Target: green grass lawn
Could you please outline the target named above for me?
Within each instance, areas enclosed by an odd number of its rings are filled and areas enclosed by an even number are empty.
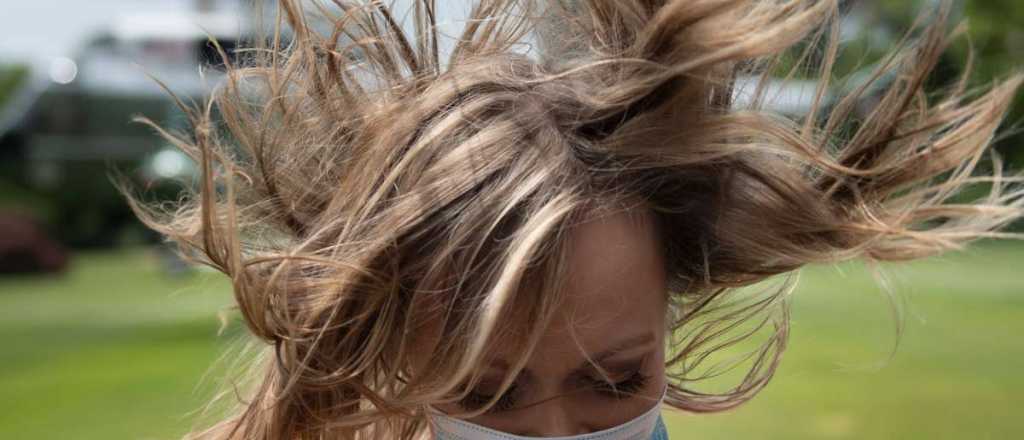
[[[906,299],[906,329],[894,359],[883,364],[896,337],[887,298],[858,263],[805,269],[794,296],[790,346],[774,380],[753,401],[729,413],[711,415],[667,414],[672,439],[800,438],[901,439],[1024,439],[1024,376],[1024,245],[996,242],[926,262],[888,266],[897,293]],[[226,282],[208,273],[177,279],[164,275],[148,250],[78,254],[71,271],[60,277],[16,277],[0,279],[0,338],[6,346],[0,353],[0,439],[171,439],[180,437],[194,422],[190,414],[208,400],[218,373],[205,375],[220,354],[240,336],[235,330],[218,337],[217,311],[231,304]]]
[[[896,338],[890,303],[861,264],[846,264],[835,267],[815,267],[804,270],[793,298],[791,340],[774,380],[755,399],[731,412],[702,416],[683,414],[670,417],[670,430],[674,438],[729,439],[1011,439],[1024,438],[1024,418],[1018,412],[1024,405],[1024,248],[1018,243],[991,243],[928,261],[886,266],[896,293],[905,300],[906,329],[893,359],[886,363]]]

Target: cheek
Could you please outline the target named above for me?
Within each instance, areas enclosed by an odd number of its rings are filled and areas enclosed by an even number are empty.
[[[463,410],[459,405],[451,403],[436,403],[431,405],[436,409],[446,414],[450,414],[462,412]]]

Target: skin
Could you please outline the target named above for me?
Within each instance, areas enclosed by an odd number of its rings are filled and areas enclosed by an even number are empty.
[[[589,220],[575,227],[570,233],[569,279],[565,299],[555,319],[545,332],[523,371],[518,375],[511,394],[515,402],[509,409],[496,409],[468,421],[482,426],[516,435],[545,437],[583,434],[610,428],[624,423],[651,409],[661,395],[665,382],[664,360],[666,304],[666,280],[656,232],[647,217],[631,211]],[[522,341],[504,340],[495,344],[494,360],[485,371],[483,381],[474,391],[489,396],[496,393],[510,356],[501,348],[521,346]],[[614,383],[638,374],[647,378],[635,394],[617,398],[601,392],[602,374],[587,358],[596,360]],[[464,411],[457,403],[434,405],[437,409],[449,413]]]

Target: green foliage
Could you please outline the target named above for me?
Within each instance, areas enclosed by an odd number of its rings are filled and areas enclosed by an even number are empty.
[[[4,67],[0,66],[0,109],[2,109],[8,99],[27,77],[28,71],[27,67],[22,66]]]
[[[1024,8],[1019,7],[1019,0],[955,0],[949,31],[962,19],[967,22],[967,36],[961,35],[951,41],[950,46],[933,71],[926,86],[930,94],[941,96],[944,88],[952,84],[967,68],[969,47],[973,47],[973,62],[970,73],[969,89],[976,91],[986,90],[996,82],[1024,69]],[[895,48],[895,43],[911,29],[915,20],[934,12],[926,7],[932,0],[884,0],[870,1],[860,0],[856,6],[864,21],[860,34],[842,44],[833,72],[833,85],[840,85],[856,71],[871,69],[873,63],[879,62]],[[1024,90],[1020,90],[995,139],[995,148],[1013,169],[1024,170]],[[786,57],[776,72],[785,73],[795,64],[795,57]],[[795,78],[818,78],[818,72],[803,70],[796,72]],[[814,55],[821,57],[823,51],[817,50]],[[809,65],[816,66],[813,56]],[[804,44],[796,49],[803,50]]]
[[[976,84],[985,84],[1005,76],[1011,72],[1018,72],[1024,69],[1024,29],[1021,25],[1024,21],[1024,10],[1016,0],[987,0],[967,2],[965,12],[969,20],[969,27],[974,46],[977,63],[974,71]],[[1012,133],[997,145],[1017,169],[1024,169],[1024,133]],[[1020,131],[1024,113],[1024,89],[1018,93],[1004,125],[1008,130]],[[966,45],[959,45],[954,49],[961,54],[958,59],[966,59]]]
[[[966,69],[969,49],[968,44],[972,47],[974,56],[970,86],[983,89],[1013,73],[1024,71],[1024,12],[1018,0],[956,0],[954,4],[960,9],[960,20],[966,21],[968,34],[953,41],[949,50],[947,60],[954,64],[958,74]],[[997,140],[996,148],[1014,168],[1024,170],[1024,133],[1020,132],[1024,123],[1024,90],[1020,90],[1001,128],[1002,134]],[[921,1],[893,0],[882,0],[877,3],[883,20],[896,30],[909,28],[917,14],[929,11],[920,9]]]

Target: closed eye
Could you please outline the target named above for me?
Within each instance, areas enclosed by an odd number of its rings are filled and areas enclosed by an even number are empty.
[[[467,394],[466,397],[458,402],[461,407],[468,410],[476,410],[482,408],[496,396],[493,394],[480,393],[474,390]],[[487,413],[505,411],[514,407],[516,403],[515,394],[516,386],[514,383],[495,403],[492,407],[488,409]]]
[[[630,374],[626,379],[616,382],[611,382],[601,379],[588,378],[587,381],[591,382],[591,385],[597,393],[605,397],[616,399],[622,399],[631,397],[644,388],[650,378],[651,377],[643,374],[638,370]]]

